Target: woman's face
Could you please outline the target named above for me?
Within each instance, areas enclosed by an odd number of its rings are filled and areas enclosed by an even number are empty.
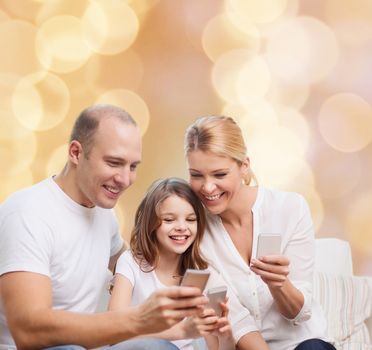
[[[212,153],[196,150],[189,153],[187,156],[190,184],[192,188],[197,194],[207,209],[214,214],[220,214],[229,209],[237,194],[243,186],[243,181],[248,171],[249,166],[248,159],[241,165],[231,158],[218,156]]]

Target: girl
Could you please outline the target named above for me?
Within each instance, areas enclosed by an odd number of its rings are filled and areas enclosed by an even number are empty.
[[[249,185],[253,177],[241,130],[232,118],[221,116],[201,117],[186,130],[185,146],[191,187],[199,197],[208,211],[207,220],[207,229],[201,243],[202,252],[214,268],[220,272],[228,286],[233,289],[239,300],[240,309],[249,310],[251,317],[244,322],[245,327],[250,327],[249,331],[243,329],[243,324],[231,325],[240,349],[267,349],[276,350],[335,349],[332,345],[324,341],[326,325],[320,307],[312,298],[312,286],[314,255],[314,233],[310,213],[306,202],[303,197],[295,193],[276,191]],[[256,248],[259,233],[281,234],[281,254],[253,258],[252,253]],[[230,298],[231,319],[234,319],[235,301]]]
[[[200,254],[199,247],[205,227],[205,216],[203,206],[186,181],[176,178],[163,179],[153,183],[140,204],[135,216],[135,224],[130,243],[130,250],[126,251],[119,259],[116,268],[115,282],[109,306],[109,310],[119,310],[142,303],[154,290],[170,286],[177,286],[187,268],[198,269],[207,269],[207,264]],[[222,302],[223,314],[221,318],[217,318],[210,309],[203,310],[202,317],[191,319],[186,319],[164,332],[155,336],[165,339],[182,339],[173,342],[181,350],[192,349],[192,339],[184,339],[205,335],[209,349],[235,349],[230,326],[227,319],[227,306]]]

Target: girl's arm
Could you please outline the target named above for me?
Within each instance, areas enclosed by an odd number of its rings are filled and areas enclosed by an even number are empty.
[[[128,308],[131,304],[131,302],[133,287],[129,279],[125,277],[119,273],[116,273],[114,277],[114,285],[111,293],[111,297],[109,301],[108,308],[109,311],[120,311]]]

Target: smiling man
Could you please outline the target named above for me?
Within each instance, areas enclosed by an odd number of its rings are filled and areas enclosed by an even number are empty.
[[[62,172],[31,187],[15,193],[2,204],[0,213],[0,349],[38,349],[61,345],[74,344],[84,348],[93,348],[122,341],[140,335],[158,332],[168,328],[189,315],[195,314],[200,306],[207,301],[196,288],[171,288],[154,293],[141,305],[126,311],[94,314],[106,277],[107,267],[112,269],[123,248],[123,241],[112,209],[121,195],[135,180],[137,167],[141,160],[141,134],[135,122],[130,115],[120,108],[109,105],[96,105],[83,111],[77,119],[73,128],[68,149],[68,160]],[[153,348],[168,349],[155,341]],[[141,349],[137,343],[133,348]]]

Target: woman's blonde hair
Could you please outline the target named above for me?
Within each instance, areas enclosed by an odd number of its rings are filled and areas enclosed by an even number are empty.
[[[247,151],[243,136],[240,128],[235,121],[231,117],[221,116],[206,116],[198,119],[186,129],[184,150],[186,155],[193,151],[198,150],[212,153],[218,156],[227,157],[235,160],[241,166],[247,157]],[[257,182],[256,178],[251,170],[243,181],[248,185],[251,183],[252,179]]]

